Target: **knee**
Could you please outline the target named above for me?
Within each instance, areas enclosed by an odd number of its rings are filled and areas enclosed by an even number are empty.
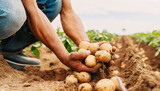
[[[16,33],[22,26],[26,20],[26,16],[25,11],[23,8],[16,9],[18,8],[14,9],[14,8],[11,10],[5,10],[7,11],[2,10],[4,11],[0,10],[1,11],[2,11],[0,14],[1,18],[0,16],[0,39],[4,39],[9,37]]]

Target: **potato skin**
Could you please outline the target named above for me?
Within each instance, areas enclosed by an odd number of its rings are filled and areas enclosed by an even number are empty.
[[[112,45],[108,43],[102,43],[104,44],[100,45],[100,50],[104,50],[110,53],[112,52]]]
[[[111,78],[111,82],[112,80],[114,84],[115,84],[116,88],[117,91],[120,91],[121,90],[117,79],[115,75],[114,77]],[[125,83],[123,82],[124,87],[125,85]],[[122,80],[120,77],[119,78]]]
[[[91,81],[91,75],[89,73],[85,72],[79,72],[81,73],[76,73],[76,75],[78,79],[79,82],[82,83],[87,83]]]
[[[97,51],[95,54],[96,60],[98,60],[100,62],[109,62],[111,59],[111,54],[110,53],[106,51],[100,50],[101,51]]]
[[[119,75],[119,71],[118,70],[114,70],[113,72],[112,70],[112,76],[116,76]]]
[[[89,55],[85,60],[85,65],[89,67],[94,67],[97,63],[96,59],[94,55]]]
[[[78,91],[92,91],[92,86],[88,83],[83,83],[78,86]]]
[[[83,48],[87,50],[89,47],[90,43],[86,41],[82,41],[79,45],[79,49]]]
[[[84,51],[88,51],[86,49],[82,48],[77,51],[79,52]]]
[[[65,83],[69,85],[78,83],[78,79],[73,75],[68,75],[65,80]]]
[[[115,85],[111,80],[107,79],[100,79],[102,80],[98,81],[95,87],[95,91],[115,91]]]
[[[95,54],[99,49],[99,45],[96,43],[91,43],[89,46],[89,50],[90,50],[92,55],[96,55]]]
[[[116,90],[120,90],[120,85],[119,87],[118,81],[116,77],[112,77],[111,79],[115,85],[116,86]]]

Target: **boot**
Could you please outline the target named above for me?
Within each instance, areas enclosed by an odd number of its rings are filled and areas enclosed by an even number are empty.
[[[6,59],[7,63],[12,67],[16,69],[21,70],[23,71],[25,66],[32,65],[32,66],[36,66],[40,68],[40,60],[33,58],[31,58],[27,56],[21,52],[17,54],[3,54],[4,59]]]
[[[24,48],[37,41],[38,41],[32,33],[31,33],[29,28],[28,27],[27,23],[24,24],[24,25],[17,33],[10,37],[4,40],[2,40],[0,47],[0,51],[2,54],[4,58],[5,59],[6,59],[9,65],[14,68],[20,70],[24,70],[24,67],[28,65],[34,65],[38,67],[40,67],[40,60],[34,58],[30,58],[25,55],[25,54],[21,52]]]

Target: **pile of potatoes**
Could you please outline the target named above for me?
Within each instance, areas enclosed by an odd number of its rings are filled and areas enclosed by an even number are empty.
[[[111,60],[111,56],[113,56],[110,54],[116,50],[116,48],[112,47],[112,45],[108,43],[104,43],[99,46],[97,43],[90,43],[86,41],[82,41],[79,46],[79,48],[78,52],[83,51],[89,50],[92,53],[87,57],[85,58],[84,62],[87,67],[93,67],[99,62],[103,63],[107,63]],[[65,83],[69,85],[74,84],[81,83],[78,87],[78,91],[91,91],[93,90],[91,85],[89,83],[91,80],[91,75],[89,73],[85,72],[75,72],[71,75],[68,75],[66,78]],[[111,91],[120,90],[120,88],[117,80],[115,76],[118,75],[118,71],[116,71],[114,72],[113,73],[114,78],[113,76],[111,79],[102,79],[96,83],[95,90],[98,91]]]
[[[93,67],[98,63],[96,62],[108,63],[111,59],[111,54],[114,50],[115,51],[116,48],[112,47],[112,45],[108,43],[104,43],[99,46],[97,43],[90,43],[86,41],[82,41],[79,46],[79,51],[78,49],[79,53],[81,51],[88,50],[92,53],[85,59],[85,65],[89,67]]]
[[[65,83],[68,85],[77,84],[78,82],[81,83],[78,87],[78,91],[91,91],[93,90],[91,85],[89,83],[91,80],[91,75],[89,73],[85,72],[79,72],[81,73],[77,72],[75,72],[71,75],[68,75],[65,80]],[[114,77],[113,77],[110,79],[102,79],[96,83],[95,90],[96,91],[116,91],[114,90],[119,91],[120,89],[120,85],[119,87],[118,81],[115,75]],[[123,85],[125,86],[124,82]]]
[[[92,91],[92,87],[89,83],[91,80],[91,75],[89,73],[85,72],[75,72],[71,75],[68,75],[65,80],[65,83],[68,85],[77,84],[78,82],[81,83],[83,83],[79,85],[78,90],[79,91]]]

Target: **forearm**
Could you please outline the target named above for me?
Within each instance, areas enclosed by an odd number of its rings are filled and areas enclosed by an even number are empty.
[[[86,34],[82,23],[80,19],[75,13],[72,9],[70,5],[70,2],[65,1],[63,0],[63,5],[61,13],[61,20],[63,29],[66,34],[78,45],[79,45],[81,41],[89,41],[89,40]]]
[[[51,24],[49,20],[47,18],[35,4],[34,7],[33,5],[31,9],[31,6],[27,7],[29,6],[25,6],[26,9],[28,13],[28,23],[34,35],[48,47],[56,54],[59,59],[63,60],[66,58],[64,58],[65,56],[63,55],[68,55],[68,53],[64,46],[60,40],[58,36],[54,30],[54,29]],[[64,61],[63,63],[65,63]]]

